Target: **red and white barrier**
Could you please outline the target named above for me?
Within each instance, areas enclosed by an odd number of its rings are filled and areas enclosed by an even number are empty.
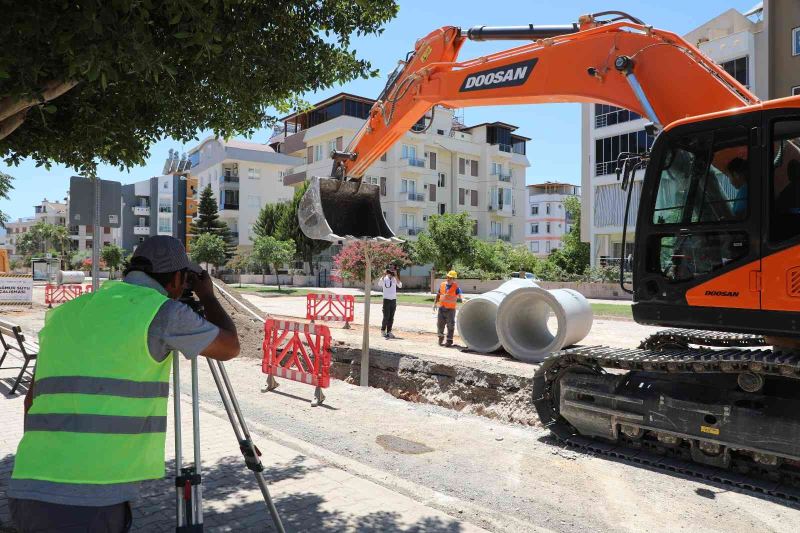
[[[326,325],[308,324],[284,320],[268,319],[265,323],[265,336],[263,344],[263,353],[262,370],[267,376],[267,390],[272,390],[278,386],[275,376],[315,386],[315,400],[311,405],[319,405],[325,400],[321,388],[329,388],[331,356],[330,344],[331,338],[330,330]]]
[[[345,322],[345,329],[349,329],[349,323],[354,320],[355,300],[354,295],[324,294],[309,293],[307,296],[307,310],[306,319],[314,321],[336,321]]]
[[[71,284],[59,285],[47,284],[45,287],[45,303],[49,306],[56,304],[64,303],[80,296],[84,293],[83,287],[80,285],[69,285]]]

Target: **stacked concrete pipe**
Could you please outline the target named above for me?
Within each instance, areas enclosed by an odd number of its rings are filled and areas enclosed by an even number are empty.
[[[496,318],[496,326],[497,336],[507,352],[517,359],[527,362],[540,362],[550,354],[581,341],[590,331],[593,319],[591,307],[584,296],[572,289],[563,289],[547,290],[537,287],[528,287],[515,290],[506,296],[498,306]],[[557,318],[557,326],[555,334],[548,329],[548,319],[551,313]]]
[[[499,307],[506,297],[514,291],[525,288],[535,288],[539,286],[527,279],[518,279],[514,278],[504,283],[496,289],[468,299],[459,311],[457,323],[458,333],[469,349],[486,353],[495,351],[500,349],[502,345],[498,336],[496,325],[496,320]]]

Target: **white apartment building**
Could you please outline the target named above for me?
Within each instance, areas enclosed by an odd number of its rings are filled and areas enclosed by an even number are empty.
[[[528,249],[539,257],[546,257],[553,250],[562,247],[562,237],[571,230],[572,219],[563,204],[567,198],[572,196],[580,198],[580,186],[566,183],[548,182],[528,185],[528,207],[525,238]]]
[[[524,242],[525,211],[526,206],[525,173],[530,164],[524,152],[528,138],[514,133],[516,126],[499,122],[465,126],[456,118],[453,110],[437,106],[431,125],[425,130],[428,119],[420,122],[368,169],[363,179],[380,186],[381,202],[387,222],[398,236],[412,239],[427,226],[428,217],[435,214],[468,212],[475,222],[475,235],[486,240],[500,239],[520,244]],[[292,114],[282,119],[282,128],[268,142],[276,151],[296,157],[300,161],[284,176],[284,185],[298,186],[311,176],[329,176],[332,168],[331,151],[344,149],[363,125],[374,100],[350,94],[341,93],[315,105],[311,111]]]
[[[592,266],[614,262],[633,253],[634,234],[644,169],[638,171],[634,183],[628,220],[625,250],[622,250],[622,234],[627,192],[622,190],[615,174],[616,160],[621,152],[644,152],[650,149],[654,140],[644,129],[648,121],[635,113],[606,104],[582,104],[582,187],[583,223],[581,227],[582,241],[590,243]],[[760,97],[766,98],[761,87],[767,68],[757,65],[755,60],[761,38],[763,22],[759,20],[760,9],[749,11],[749,17],[731,9],[684,36],[744,85]]]
[[[220,217],[227,223],[232,233],[237,236],[240,246],[251,246],[251,229],[263,205],[291,201],[295,188],[284,184],[283,177],[288,169],[301,163],[303,159],[276,152],[270,145],[238,140],[224,140],[210,136],[188,152],[192,175],[197,177],[200,193],[209,183],[218,201]]]
[[[7,233],[6,244],[11,250],[12,255],[17,255],[16,242],[21,235],[25,233],[35,224],[39,222],[44,222],[49,224],[65,226],[68,206],[67,202],[50,201],[45,197],[39,205],[34,206],[34,216],[21,218],[14,222],[10,222],[6,224]]]

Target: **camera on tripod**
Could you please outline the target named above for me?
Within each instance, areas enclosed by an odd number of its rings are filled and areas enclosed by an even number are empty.
[[[198,281],[197,275],[189,272],[187,277],[186,286],[183,291],[183,292],[178,300],[191,308],[196,313],[205,319],[205,314],[203,305],[195,295],[193,290],[195,282]]]

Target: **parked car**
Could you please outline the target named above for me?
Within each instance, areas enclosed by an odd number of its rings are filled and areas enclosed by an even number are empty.
[[[534,282],[540,282],[541,280],[533,274],[529,272],[525,272],[524,274],[525,278]],[[512,278],[520,278],[520,272],[514,272],[509,276]]]

